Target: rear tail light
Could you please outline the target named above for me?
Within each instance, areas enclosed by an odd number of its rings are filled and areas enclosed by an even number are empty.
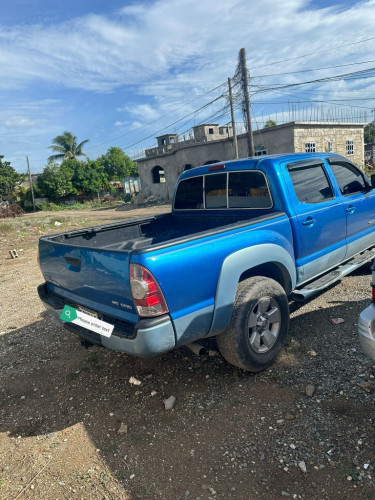
[[[138,315],[143,317],[158,316],[167,313],[168,309],[163,295],[157,282],[152,274],[143,266],[136,264],[130,264],[130,279],[131,291],[133,299]]]

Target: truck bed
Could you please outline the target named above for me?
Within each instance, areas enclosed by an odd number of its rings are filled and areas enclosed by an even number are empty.
[[[267,220],[282,215],[280,212],[259,215],[259,212],[252,215],[248,212],[244,214],[228,215],[188,215],[171,213],[145,219],[134,219],[134,220],[77,230],[50,236],[43,237],[43,239],[66,245],[86,248],[125,252],[129,252],[136,249],[143,249],[151,246],[164,245],[171,241],[178,239],[203,235],[200,233],[225,231],[229,228]]]

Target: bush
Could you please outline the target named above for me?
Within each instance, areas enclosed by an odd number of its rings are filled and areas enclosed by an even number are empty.
[[[38,205],[38,209],[42,211],[58,211],[63,209],[63,207],[57,204],[50,202],[43,202],[42,204]]]

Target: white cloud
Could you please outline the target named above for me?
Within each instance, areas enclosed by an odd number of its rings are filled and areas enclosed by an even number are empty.
[[[125,146],[155,133],[201,106],[224,91],[203,95],[209,90],[224,82],[234,73],[239,49],[245,46],[250,72],[252,94],[266,86],[302,81],[357,70],[375,63],[299,74],[269,77],[265,75],[375,59],[373,52],[374,41],[349,45],[374,36],[375,0],[360,1],[347,8],[339,5],[321,9],[314,0],[264,0],[260,2],[241,0],[222,2],[215,0],[150,0],[125,7],[118,12],[105,15],[88,15],[65,22],[43,25],[4,26],[0,23],[0,63],[3,76],[0,80],[0,94],[6,104],[0,106],[0,129],[5,138],[4,130],[14,135],[17,127],[25,134],[44,134],[44,142],[29,139],[41,151],[49,146],[51,138],[66,129],[71,129],[84,138],[91,134],[110,139],[120,135]],[[330,97],[348,95],[349,91],[374,88],[375,83],[368,79],[334,83],[315,87],[317,99],[326,100]],[[311,86],[270,93],[257,93],[251,98],[255,101],[309,99]],[[26,97],[35,95],[61,98],[61,102],[50,99],[26,101]],[[192,124],[183,121],[176,124],[176,131],[181,134]],[[12,102],[13,96],[23,93],[25,102]],[[91,101],[81,90],[97,94]],[[252,111],[262,113],[262,104],[256,104]],[[193,116],[198,122],[203,116]],[[115,108],[121,115],[114,116]],[[37,127],[32,124],[41,119]]]
[[[153,80],[167,79],[169,83],[164,90],[174,92],[174,82],[187,89],[194,81],[201,89],[221,81],[233,72],[239,47],[246,46],[250,68],[278,59],[285,59],[373,35],[374,0],[357,3],[348,11],[336,13],[332,7],[324,9],[310,8],[308,2],[303,0],[249,2],[245,0],[237,0],[227,3],[210,0],[161,0],[123,8],[115,18],[96,15],[89,15],[72,21],[45,27],[39,25],[8,28],[0,27],[0,64],[7,77],[0,80],[0,88],[22,87],[32,81],[43,81],[72,88],[107,92],[124,85],[146,84]],[[324,54],[324,60],[338,61],[359,52],[371,54],[372,43],[344,48]],[[302,59],[276,67],[293,68],[311,63],[311,59]],[[318,62],[323,58],[316,56],[314,60]],[[361,27],[353,31],[353,26]]]
[[[29,128],[33,127],[38,124],[41,120],[34,120],[24,116],[12,116],[10,117],[4,121],[4,126],[7,128]]]

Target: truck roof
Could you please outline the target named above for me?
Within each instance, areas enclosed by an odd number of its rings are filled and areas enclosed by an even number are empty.
[[[267,161],[267,163],[272,165],[277,164],[280,160],[287,161],[298,161],[300,160],[326,157],[338,157],[344,160],[349,161],[345,158],[334,153],[318,152],[316,153],[294,153],[286,154],[264,155],[255,157],[251,157],[233,160],[224,161],[193,168],[193,169],[184,172],[180,175],[180,179],[183,179],[217,171],[227,171],[247,169],[255,169],[259,163]]]

